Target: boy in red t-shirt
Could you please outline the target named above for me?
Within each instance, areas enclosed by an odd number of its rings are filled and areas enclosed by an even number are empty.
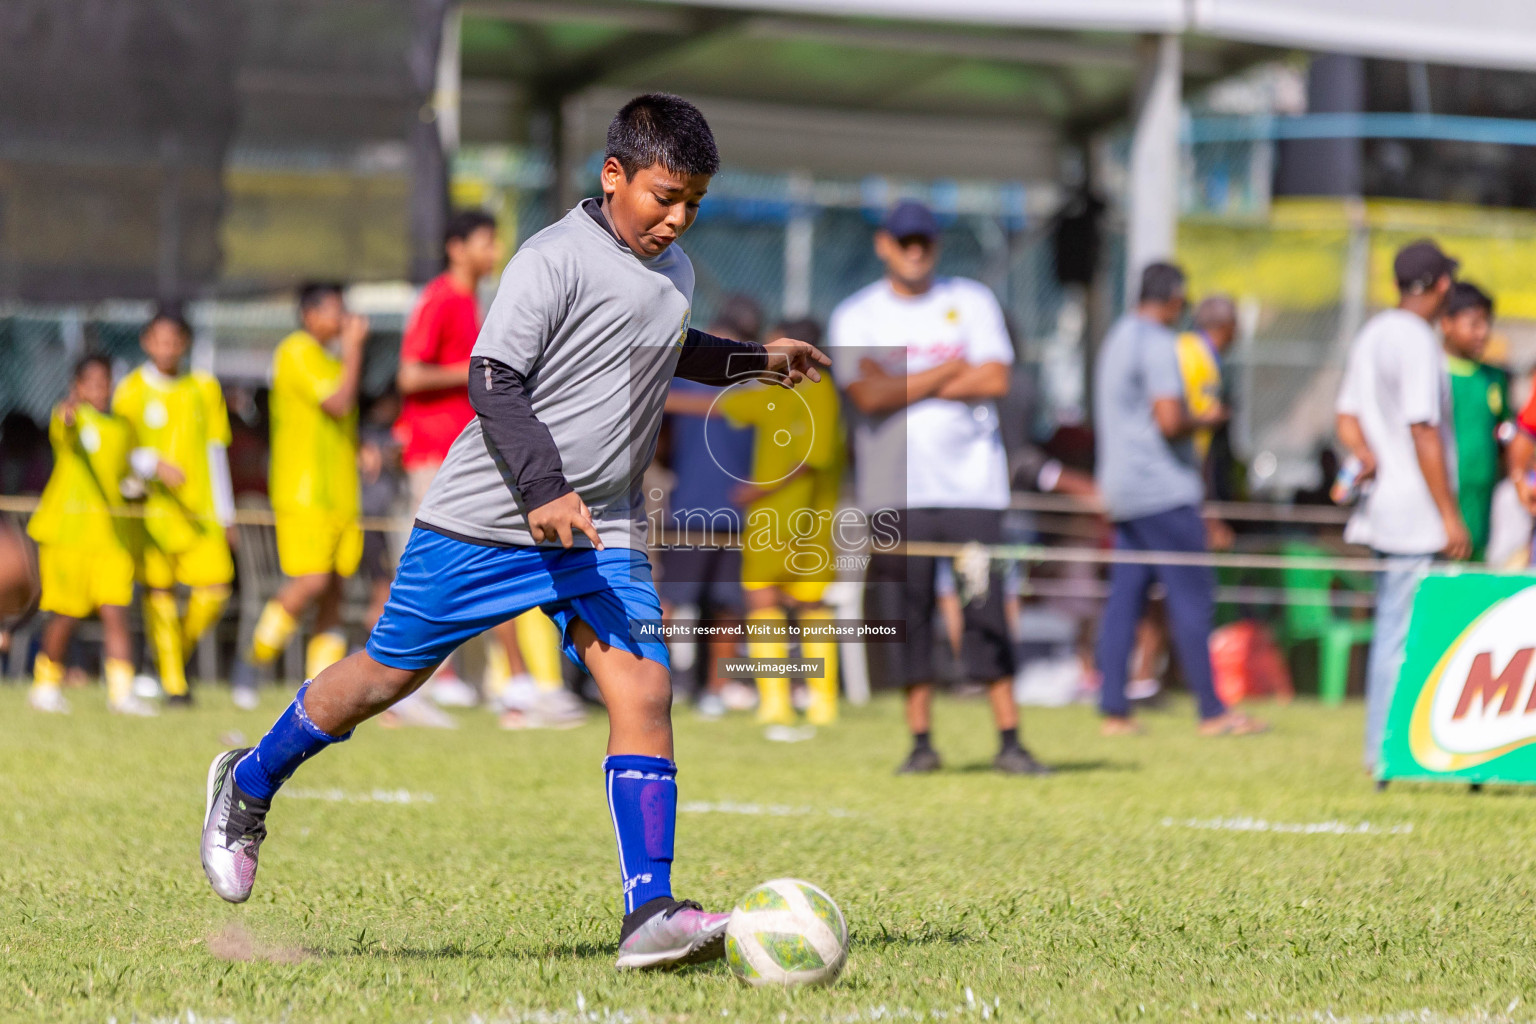
[[[407,474],[413,516],[452,444],[475,414],[468,397],[468,364],[482,322],[476,294],[480,280],[496,271],[502,255],[494,217],[481,210],[465,210],[450,218],[444,236],[446,270],[424,287],[404,333],[396,382],[403,404],[393,432],[402,447],[401,458]],[[534,683],[524,659],[516,622],[507,622],[491,631],[497,642],[485,643],[483,651],[498,682],[492,703],[504,709],[503,725],[510,727],[575,724],[585,716],[577,699],[562,691],[547,695]],[[469,706],[480,702],[476,690],[445,668],[433,679],[430,692],[438,703],[450,706]],[[436,710],[409,698],[392,712],[399,723],[447,724]],[[529,621],[522,627],[538,637],[528,656],[550,650],[539,662],[553,662],[558,673],[558,648],[543,635],[555,628],[546,622]],[[550,669],[540,663],[541,675],[550,675]]]
[[[404,331],[396,384],[402,398],[401,411],[394,430],[402,446],[402,461],[409,477],[414,512],[452,443],[474,416],[468,397],[468,361],[479,332],[481,317],[475,292],[482,278],[494,272],[501,256],[494,218],[482,211],[472,210],[454,214],[446,228],[444,246],[447,263],[445,271],[426,285]]]

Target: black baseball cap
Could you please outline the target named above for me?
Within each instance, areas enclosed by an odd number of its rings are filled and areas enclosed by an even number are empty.
[[[1442,276],[1449,275],[1453,276],[1459,267],[1459,262],[1443,253],[1436,243],[1428,239],[1421,239],[1406,246],[1397,253],[1393,265],[1396,282],[1402,291],[1411,293],[1429,289]]]
[[[940,235],[939,224],[932,211],[924,204],[915,200],[905,200],[900,202],[889,211],[882,224],[882,229],[897,239],[916,237],[935,239]]]

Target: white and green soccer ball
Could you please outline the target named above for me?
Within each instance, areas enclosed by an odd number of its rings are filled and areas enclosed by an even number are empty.
[[[749,892],[734,908],[726,929],[725,952],[727,962],[735,976],[752,986],[790,986],[828,984],[840,974],[847,956],[847,926],[841,910],[823,890],[803,880],[777,879],[761,884]]]

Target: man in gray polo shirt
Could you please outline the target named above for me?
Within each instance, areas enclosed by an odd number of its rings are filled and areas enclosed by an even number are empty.
[[[1205,489],[1191,434],[1217,425],[1225,419],[1225,409],[1200,418],[1189,413],[1172,325],[1182,317],[1186,298],[1184,273],[1171,263],[1153,263],[1143,270],[1137,308],[1120,319],[1106,336],[1095,367],[1094,394],[1098,483],[1115,530],[1115,550],[1202,553],[1207,550],[1205,526],[1199,510]],[[1198,701],[1201,734],[1244,734],[1263,730],[1263,724],[1227,709],[1215,692],[1208,646],[1214,611],[1215,573],[1209,566],[1122,564],[1110,568],[1111,591],[1102,616],[1097,648],[1104,735],[1126,735],[1138,732],[1125,692],[1129,658],[1150,587],[1155,579],[1165,587],[1170,630],[1183,675]]]

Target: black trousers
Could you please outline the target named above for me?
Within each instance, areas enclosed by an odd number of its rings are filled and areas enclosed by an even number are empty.
[[[867,644],[872,687],[899,688],[935,681],[934,633],[936,557],[873,553],[866,577],[864,616],[868,619],[903,619],[906,623],[906,639],[904,644]],[[960,658],[968,680],[989,683],[1013,674],[1016,667],[1012,641],[1007,628],[1002,563],[992,562],[987,593],[963,605],[964,628]],[[898,532],[904,541],[995,544],[1000,541],[1003,511],[990,509],[956,508],[921,508],[898,511]]]

